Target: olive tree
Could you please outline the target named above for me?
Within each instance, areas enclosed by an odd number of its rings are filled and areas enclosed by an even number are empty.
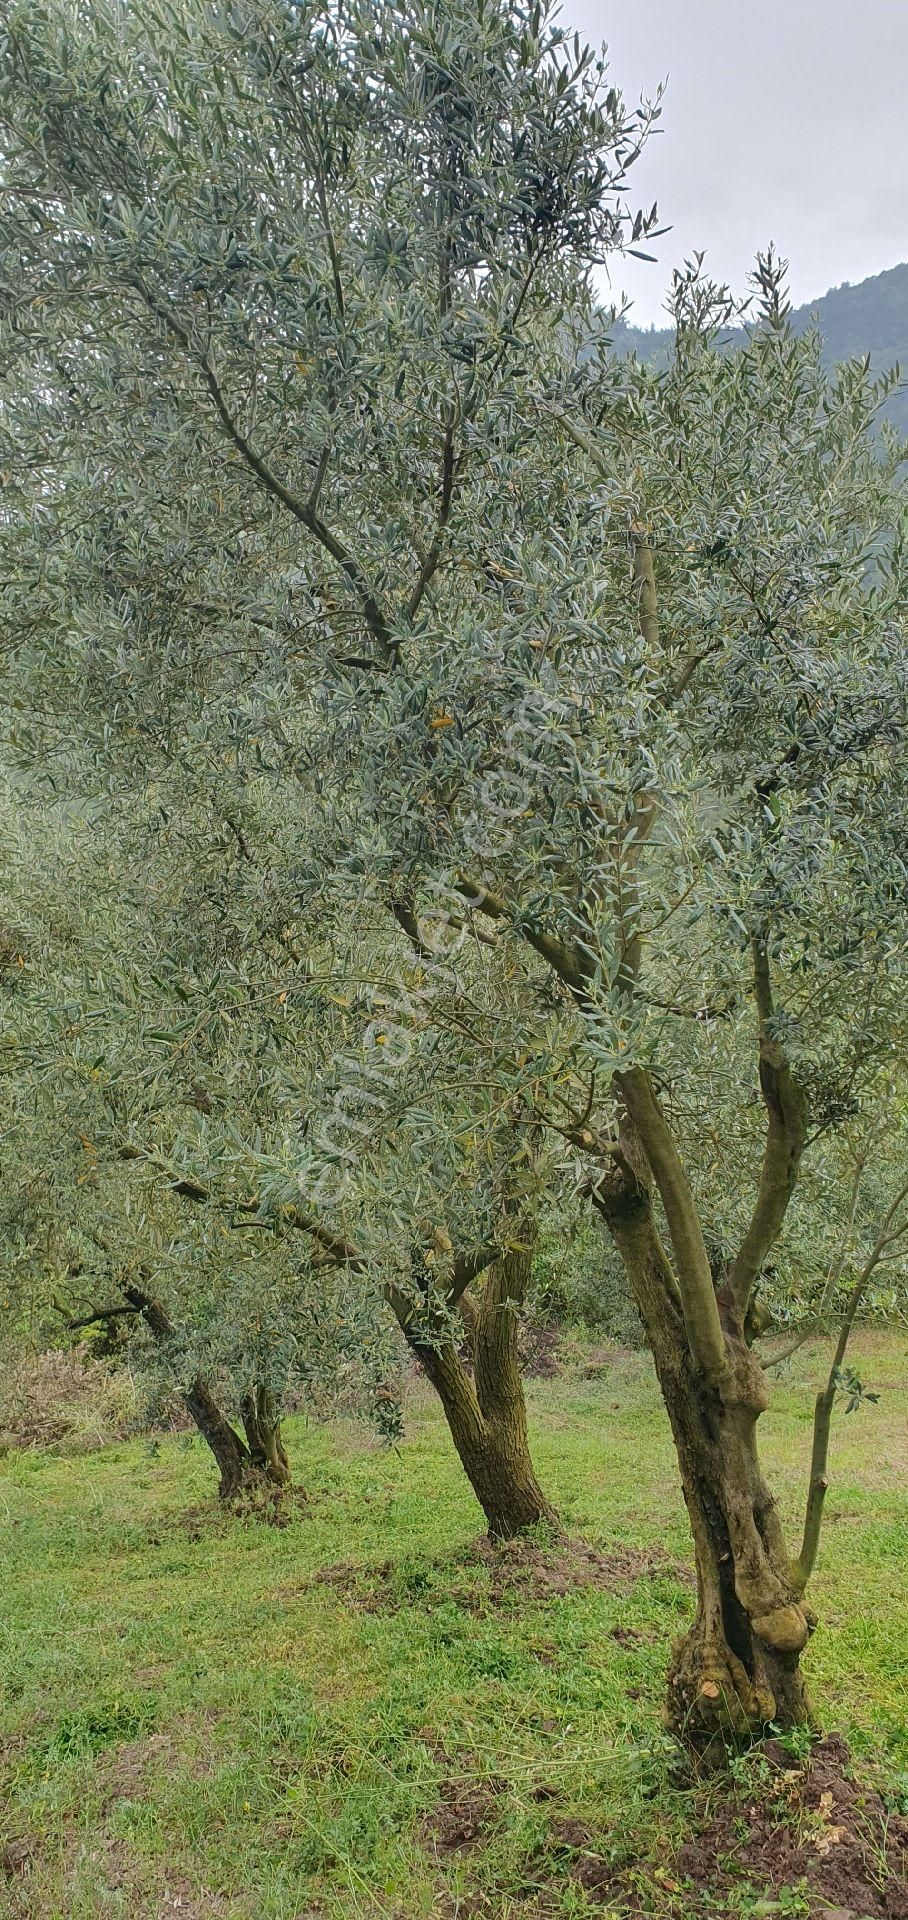
[[[327,717],[332,770],[355,751],[349,715],[325,694],[369,688],[412,647],[436,646],[440,582],[456,554],[466,618],[487,565],[474,531],[506,480],[514,449],[514,383],[554,355],[593,265],[655,224],[624,207],[625,178],[658,108],[629,111],[594,55],[564,34],[548,5],[283,5],[267,0],[218,16],[202,6],[10,9],[2,48],[4,383],[0,420],[12,481],[4,522],[6,608],[17,638],[6,725],[10,753],[83,794],[99,777],[121,793],[181,765],[255,870],[257,846],[245,823],[250,780],[272,779],[299,843],[290,870],[316,921],[309,882],[337,858],[359,860],[370,800],[359,787],[320,806]],[[420,1248],[408,1228],[390,1262],[389,1298],[437,1384],[476,1485],[496,1452],[516,1487],[509,1519],[503,1487],[483,1500],[494,1530],[509,1530],[549,1511],[529,1466],[515,1353],[517,1308],[526,1283],[530,1220],[523,1195],[503,1199],[511,1227],[489,1250],[458,1245],[428,1303]],[[297,1146],[294,1192],[312,1175],[321,1252],[352,1247],[347,1273],[373,1265],[376,1236],[353,1242],[317,1159]],[[395,967],[426,959],[401,877],[375,847]],[[452,1342],[453,1309],[468,1320],[476,1356],[475,1388]],[[522,1103],[507,1092],[488,1124],[503,1139]],[[256,1157],[278,1186],[286,1152],[272,1140]],[[463,1288],[466,1273],[486,1274],[476,1299]],[[439,972],[435,1002],[452,997]]]
[[[760,322],[740,353],[715,341],[726,307],[694,270],[678,279],[678,352],[665,374],[618,364],[590,341],[588,268],[654,220],[623,224],[623,177],[651,115],[629,116],[596,64],[537,8],[424,6],[388,10],[254,8],[223,21],[191,9],[131,10],[114,32],[104,13],[14,11],[5,46],[8,371],[1,416],[13,486],[6,518],[8,601],[16,626],[8,736],[23,758],[50,736],[67,771],[91,747],[106,768],[185,749],[210,777],[273,779],[289,811],[307,794],[295,880],[303,912],[333,929],[376,908],[428,965],[441,927],[510,992],[501,1047],[483,1035],[475,1081],[501,1123],[523,1114],[560,1144],[565,1169],[603,1218],[625,1265],[671,1418],[698,1564],[698,1617],[670,1667],[670,1717],[694,1739],[806,1713],[799,1659],[813,1620],[804,1594],[813,1550],[789,1551],[756,1451],[767,1380],[752,1348],[754,1295],[816,1141],[881,1098],[899,1045],[905,938],[903,509],[893,448],[878,458],[868,430],[879,395],[855,366],[827,386],[815,340],[791,337],[776,267],[763,262]],[[296,1187],[333,1234],[332,1152],[300,1152]]]
[[[362,708],[361,777],[419,907],[445,890],[514,949],[531,950],[553,987],[551,1014],[517,1078],[575,1152],[578,1178],[618,1247],[656,1365],[675,1440],[698,1563],[698,1615],[670,1661],[670,1722],[694,1741],[802,1719],[809,1709],[798,1662],[815,1620],[804,1593],[814,1565],[825,1456],[822,1432],[844,1361],[841,1342],[823,1404],[802,1551],[789,1548],[757,1454],[757,1422],[768,1400],[766,1375],[752,1347],[754,1291],[782,1233],[806,1157],[838,1125],[898,1107],[906,949],[906,664],[902,494],[894,444],[878,456],[869,429],[883,392],[857,364],[826,384],[816,339],[792,337],[777,264],[759,266],[760,305],[746,346],[731,354],[715,338],[726,303],[694,270],[678,277],[677,354],[664,375],[613,363],[605,352],[523,398],[549,420],[553,449],[545,474],[531,461],[513,476],[525,512],[487,525],[495,583],[469,631],[441,632],[432,659],[404,657]],[[439,713],[447,723],[429,752],[425,737]],[[482,834],[490,815],[508,830]]]

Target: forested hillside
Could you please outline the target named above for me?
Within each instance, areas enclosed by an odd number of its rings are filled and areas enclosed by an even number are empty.
[[[908,262],[854,285],[846,283],[829,290],[824,296],[795,310],[792,323],[796,332],[803,333],[818,319],[824,343],[824,358],[830,366],[856,355],[871,353],[875,371],[883,371],[898,361],[908,381]],[[620,351],[633,352],[643,361],[659,361],[667,356],[673,329],[643,329],[619,325],[612,336]],[[885,414],[902,433],[908,434],[908,385],[904,385],[887,400]]]

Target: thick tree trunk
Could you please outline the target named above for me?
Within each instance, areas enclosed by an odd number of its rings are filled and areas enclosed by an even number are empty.
[[[645,1327],[672,1428],[694,1543],[698,1593],[697,1610],[691,1629],[674,1645],[668,1676],[667,1722],[686,1742],[702,1752],[725,1739],[759,1734],[770,1722],[786,1728],[809,1719],[809,1708],[798,1660],[816,1621],[805,1605],[796,1571],[789,1559],[774,1501],[760,1470],[756,1441],[756,1421],[768,1402],[763,1372],[727,1309],[723,1309],[727,1365],[719,1386],[706,1385],[691,1362],[683,1315],[669,1267],[645,1197],[637,1194],[598,1201],[624,1260],[635,1299]]]
[[[248,1478],[253,1466],[249,1451],[202,1381],[197,1378],[184,1393],[184,1401],[200,1433],[213,1454],[220,1472],[219,1496],[228,1501],[236,1496]]]
[[[289,1462],[282,1440],[280,1423],[273,1396],[266,1387],[258,1385],[244,1396],[240,1409],[252,1466],[273,1484],[280,1487],[288,1485],[291,1477]]]
[[[544,1523],[557,1527],[557,1516],[538,1483],[529,1449],[525,1400],[518,1358],[519,1311],[529,1274],[530,1252],[522,1250],[507,1254],[484,1272],[481,1293],[476,1303],[464,1296],[462,1306],[473,1356],[475,1383],[458,1355],[448,1326],[437,1343],[429,1340],[424,1331],[405,1328],[410,1345],[439,1395],[459,1458],[486,1517],[490,1539],[510,1540]]]
[[[556,1524],[556,1517],[537,1480],[529,1451],[524,1408],[518,1412],[509,1407],[492,1419],[482,1413],[473,1383],[452,1343],[435,1347],[414,1339],[412,1345],[440,1399],[459,1458],[485,1516],[490,1537],[497,1540],[511,1539],[545,1522]]]
[[[197,1376],[183,1393],[184,1402],[199,1432],[213,1454],[220,1473],[219,1494],[224,1501],[235,1497],[253,1469],[251,1454],[201,1378]],[[142,1316],[154,1340],[162,1345],[171,1345],[176,1338],[176,1329],[160,1302],[137,1287],[124,1288],[126,1301]]]

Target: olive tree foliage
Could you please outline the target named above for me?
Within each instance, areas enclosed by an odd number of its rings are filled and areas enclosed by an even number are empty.
[[[408,635],[430,621],[436,575],[468,476],[472,524],[459,532],[465,554],[481,511],[505,483],[513,377],[555,340],[560,305],[588,264],[606,256],[626,230],[618,196],[648,117],[628,112],[586,49],[566,42],[544,8],[501,6],[269,6],[204,8],[11,8],[3,41],[3,252],[10,521],[21,516],[24,551],[10,609],[22,637],[23,591],[30,584],[32,663],[47,644],[59,680],[95,693],[106,727],[135,725],[170,751],[175,711],[274,757],[283,722],[321,673],[387,667]]]
[[[437,647],[439,575],[454,542],[465,591],[465,619],[488,562],[475,531],[499,509],[522,430],[514,386],[558,352],[566,314],[585,300],[585,274],[625,239],[639,238],[656,218],[630,215],[622,205],[626,173],[658,107],[629,111],[600,62],[565,36],[549,7],[266,5],[212,11],[195,7],[21,9],[9,13],[3,52],[6,369],[1,419],[10,473],[8,615],[16,634],[17,683],[10,689],[10,751],[72,787],[172,778],[175,763],[203,788],[240,845],[251,784],[275,781],[299,842],[290,872],[344,982],[355,940],[364,948],[372,1010],[356,1053],[379,1055],[382,974],[410,979],[426,955],[406,900],[386,872],[363,929],[363,901],[323,899],[315,912],[309,882],[336,858],[358,862],[367,820],[360,791],[320,807],[325,699],[394,670],[404,645]],[[518,981],[474,957],[433,975],[428,1005],[407,1024],[446,1037],[418,1049],[365,1153],[375,1093],[331,1086],[318,1140],[245,1131],[267,1210],[287,1179],[317,1189],[314,1245],[349,1272],[372,1265],[427,1365],[452,1352],[452,1312],[462,1313],[497,1374],[504,1360],[486,1323],[508,1328],[509,1400],[519,1429],[513,1305],[526,1283],[486,1267],[478,1299],[464,1295],[459,1253],[474,1267],[484,1246],[508,1262],[527,1263],[537,1154],[519,1088],[464,1125],[476,1065],[469,1027],[472,969],[485,1026],[514,1024]],[[498,1419],[485,1413],[462,1367],[447,1383],[480,1454]],[[331,707],[332,765],[353,754],[358,722]],[[324,1049],[303,1046],[296,1110],[307,1112]],[[323,1037],[343,1043],[345,991]],[[427,1091],[415,1056],[432,1051]]]
[[[678,277],[678,351],[663,374],[575,349],[588,333],[586,269],[623,238],[623,177],[650,115],[630,116],[590,59],[535,9],[451,8],[130,12],[115,31],[102,11],[14,10],[4,46],[5,389],[7,603],[13,632],[9,745],[23,761],[49,751],[62,779],[86,780],[93,759],[116,784],[183,757],[214,794],[272,780],[300,834],[292,875],[300,911],[336,956],[368,927],[370,985],[391,1003],[331,1065],[342,1137],[310,1128],[281,1149],[296,1190],[341,1260],[359,1258],[333,1224],[380,1187],[392,1219],[397,1156],[380,1172],[362,1142],[399,1139],[415,1178],[456,1193],[452,1096],[488,1139],[544,1134],[618,1248],[667,1400],[693,1532],[700,1590],[697,1617],[670,1670],[670,1715],[695,1740],[805,1715],[799,1658],[814,1620],[803,1593],[815,1557],[825,1414],[820,1407],[803,1550],[789,1550],[759,1464],[755,1433],[767,1383],[753,1346],[755,1297],[807,1170],[840,1129],[886,1131],[900,1098],[906,927],[904,508],[892,445],[877,458],[869,428],[882,392],[857,365],[826,382],[816,340],[792,338],[776,263],[761,262],[756,327],[740,352],[716,343],[728,304],[693,268]],[[422,1084],[444,1058],[444,1102]],[[393,1035],[398,1071],[376,1071]],[[435,1046],[454,1027],[469,1048]]]
[[[113,835],[105,810],[23,802],[22,788],[3,788],[4,922],[9,950],[2,1018],[4,1181],[3,1294],[5,1346],[57,1344],[67,1330],[120,1332],[122,1350],[144,1378],[149,1413],[180,1394],[217,1459],[225,1494],[257,1472],[282,1485],[290,1471],[280,1432],[281,1408],[295,1395],[316,1415],[339,1405],[354,1407],[387,1428],[399,1366],[374,1286],[349,1287],[338,1270],[316,1273],[300,1242],[269,1232],[249,1235],[256,1199],[211,1207],[209,1189],[185,1169],[187,1116],[236,1142],[239,1121],[259,1135],[275,1121],[274,1072],[283,1045],[300,1045],[283,1012],[288,997],[258,915],[259,947],[244,951],[247,901],[242,884],[187,803],[176,836],[169,835],[158,797],[131,818],[128,842]],[[204,989],[218,977],[223,988],[217,1005]],[[185,836],[191,832],[193,860],[187,868]],[[145,852],[137,872],[127,861]]]

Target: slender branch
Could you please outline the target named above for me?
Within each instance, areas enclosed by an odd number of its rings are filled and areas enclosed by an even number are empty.
[[[455,460],[454,447],[454,418],[452,410],[444,430],[439,508],[436,530],[407,606],[407,617],[412,622],[440,563],[445,533],[451,511],[455,478],[460,462]]]
[[[646,529],[635,521],[631,530],[633,542],[633,577],[638,600],[640,632],[654,659],[660,648],[660,628],[653,551]]]
[[[760,1361],[762,1369],[767,1372],[779,1367],[796,1354],[814,1335],[821,1331],[821,1327],[815,1320],[802,1329],[799,1335],[780,1352]]]
[[[445,960],[445,956],[428,944],[423,935],[415,909],[411,899],[400,899],[390,903],[390,910],[395,920],[407,936],[419,958],[434,964]],[[467,923],[456,915],[445,913],[444,926],[457,932],[467,930]],[[496,937],[479,928],[468,929],[481,944],[492,947],[496,945]]]
[[[700,665],[722,649],[724,642],[724,638],[700,650],[689,655],[682,665],[676,678],[665,695],[665,704],[670,707],[678,701],[686,690]]]
[[[324,181],[320,171],[314,168],[314,181],[317,202],[327,244],[332,274],[339,320],[343,323],[346,316],[346,310],[338,250],[331,221]]]
[[[639,1065],[614,1077],[646,1154],[664,1208],[675,1258],[675,1266],[691,1355],[708,1380],[718,1379],[726,1368],[726,1350],[710,1264],[687,1174],[647,1072]]]
[[[83,1316],[70,1317],[66,1314],[65,1323],[67,1330],[78,1330],[92,1325],[106,1322],[117,1317],[132,1316],[142,1310],[136,1305],[131,1303],[103,1307]],[[54,1301],[55,1310],[63,1315],[66,1311],[58,1302]]]
[[[331,440],[326,440],[323,446],[310,492],[306,505],[308,512],[315,515],[323,484],[327,473],[331,451]]]
[[[152,313],[180,343],[199,373],[212,399],[223,429],[238,453],[266,491],[289,511],[335,561],[348,580],[358,599],[367,627],[387,659],[396,656],[396,644],[392,632],[356,559],[320,518],[312,505],[295,494],[273,471],[240,430],[233,417],[208,354],[194,347],[190,332],[166,306],[157,301],[141,279],[137,277],[129,282]]]
[[[805,1587],[815,1567],[828,1482],[827,1468],[832,1414],[841,1370],[856,1317],[870,1281],[886,1249],[894,1239],[908,1232],[908,1222],[894,1233],[890,1231],[893,1221],[908,1197],[908,1180],[900,1189],[888,1210],[867,1260],[848,1296],[827,1382],[817,1397],[815,1404],[811,1463],[802,1547],[795,1569],[799,1586]]]
[[[777,1239],[796,1184],[806,1137],[806,1114],[804,1101],[780,1042],[770,1033],[774,1010],[767,945],[762,939],[753,941],[755,999],[759,1023],[759,1076],[761,1092],[767,1115],[767,1131],[759,1187],[751,1220],[728,1276],[728,1287],[740,1313],[744,1313],[763,1263]]]
[[[831,1259],[816,1308],[809,1321],[794,1340],[780,1352],[762,1361],[763,1371],[770,1371],[783,1364],[797,1352],[812,1337],[822,1331],[825,1313],[842,1273],[850,1246],[867,1158],[870,1148],[868,1143],[856,1164],[847,1224],[836,1251]]]
[[[522,925],[520,935],[548,963],[581,1004],[587,997],[587,982],[592,970],[592,963],[576,942],[569,943],[552,934]],[[494,919],[513,920],[513,908],[504,900],[482,884],[462,874],[455,883],[466,903],[474,910]]]

